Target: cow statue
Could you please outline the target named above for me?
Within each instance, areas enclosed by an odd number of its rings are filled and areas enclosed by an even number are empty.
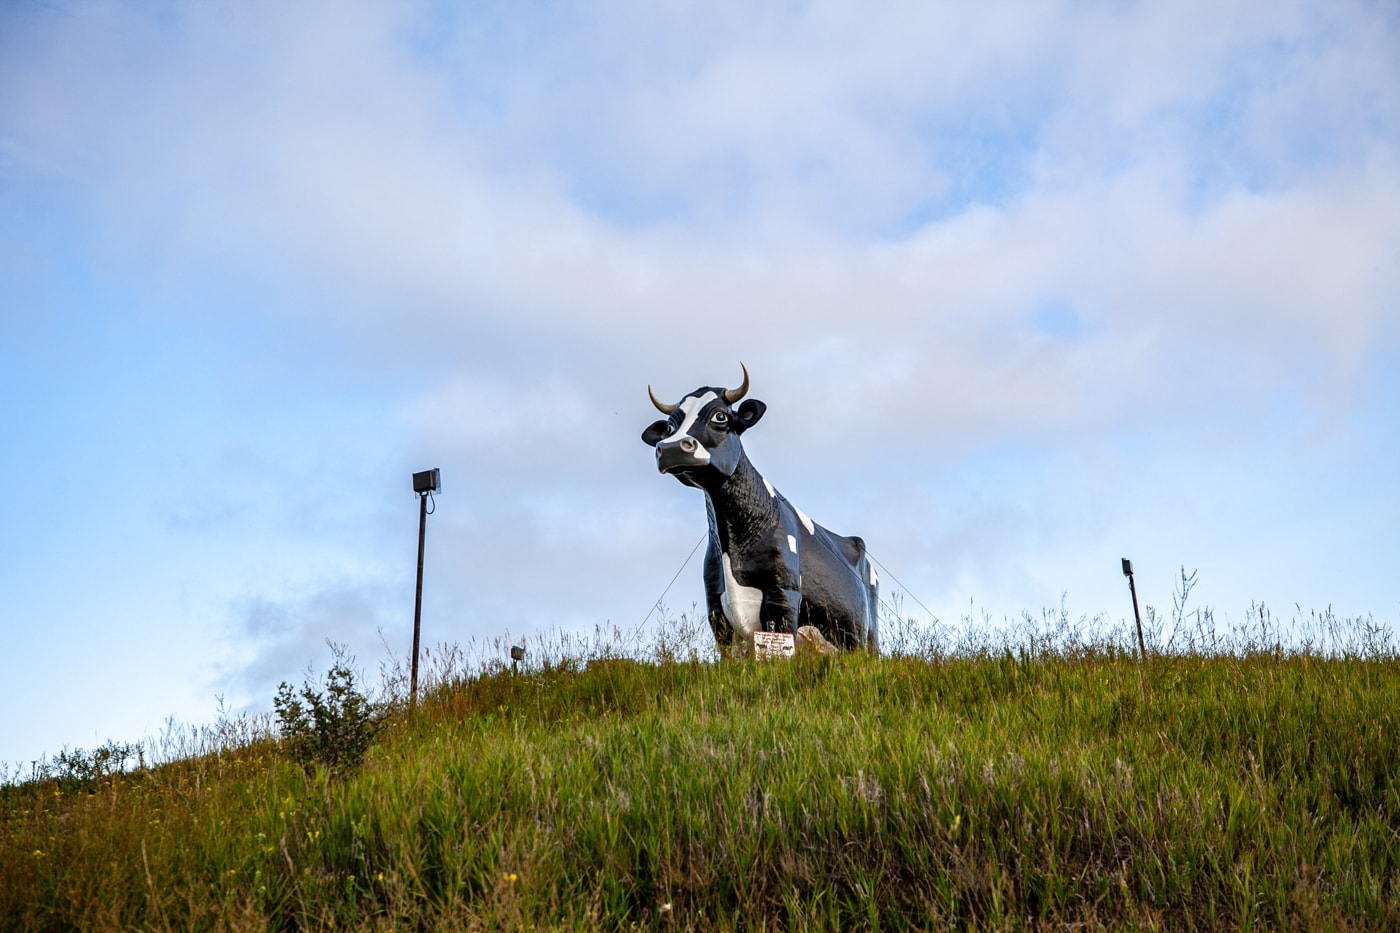
[[[753,466],[742,447],[740,436],[760,420],[767,406],[757,399],[743,400],[749,388],[749,374],[741,362],[744,383],[738,388],[699,387],[671,406],[658,400],[648,386],[651,402],[666,418],[650,425],[641,435],[644,442],[654,447],[658,470],[705,492],[710,536],[704,564],[707,611],[720,650],[751,646],[755,631],[794,633],[798,646],[878,649],[878,581],[861,538],[840,536],[817,524],[783,497]]]

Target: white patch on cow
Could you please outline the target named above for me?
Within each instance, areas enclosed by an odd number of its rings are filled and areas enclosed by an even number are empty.
[[[733,574],[729,555],[725,552],[722,556],[722,564],[724,588],[721,598],[721,605],[736,631],[746,640],[755,632],[762,629],[761,617],[762,593],[760,589],[739,584]]]
[[[768,480],[764,477],[763,483],[771,498],[776,498],[776,492],[774,488]]]
[[[809,534],[815,534],[815,529],[814,524],[810,518],[799,509],[793,507],[797,516]]]
[[[709,402],[717,398],[716,393],[708,392],[701,396],[688,396],[679,403],[678,408],[683,412],[684,416],[678,428],[665,438],[658,442],[658,456],[660,456],[659,445],[668,441],[685,437],[697,419],[700,412]],[[710,451],[702,444],[695,440],[696,449],[691,455],[696,462],[703,463],[708,463],[711,458]]]
[[[793,554],[797,554],[797,544],[795,536],[789,534],[787,537],[788,544],[790,549]]]
[[[875,586],[878,585],[878,577],[873,565],[869,567],[869,581],[871,586]]]
[[[707,392],[701,396],[688,396],[681,401],[678,406],[684,416],[678,428],[667,437],[662,442],[685,436],[693,426],[701,410],[718,396],[713,392]]]

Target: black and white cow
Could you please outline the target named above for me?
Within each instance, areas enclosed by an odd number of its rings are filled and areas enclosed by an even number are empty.
[[[757,399],[744,400],[750,380],[743,363],[743,383],[739,388],[699,387],[673,405],[662,404],[648,388],[652,403],[668,418],[654,422],[641,434],[644,442],[655,448],[658,470],[705,492],[710,534],[704,569],[708,614],[719,647],[748,645],[755,631],[805,632],[811,642],[809,625],[838,647],[878,649],[878,582],[861,538],[840,536],[817,524],[785,499],[750,463],[739,437],[761,419],[767,406]]]

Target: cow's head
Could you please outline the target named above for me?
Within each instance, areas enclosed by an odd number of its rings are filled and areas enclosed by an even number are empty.
[[[737,390],[703,386],[691,392],[674,405],[664,404],[648,389],[652,404],[668,418],[652,423],[642,434],[643,442],[655,447],[659,472],[674,474],[681,482],[694,486],[704,486],[706,480],[721,482],[733,474],[744,454],[738,436],[758,422],[767,408],[763,402],[752,398],[738,404],[747,392],[750,379],[742,362],[743,382]]]

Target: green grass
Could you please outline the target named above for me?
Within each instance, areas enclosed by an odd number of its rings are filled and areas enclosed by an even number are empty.
[[[550,663],[517,675],[502,671],[440,677],[412,717],[397,714],[360,770],[340,778],[306,772],[265,736],[150,768],[67,785],[45,779],[0,787],[0,926],[16,929],[882,929],[927,928],[1400,929],[1400,665],[1386,657],[1322,657],[1304,651],[1155,657],[1146,667],[1113,648],[914,658],[852,656],[784,662]]]

